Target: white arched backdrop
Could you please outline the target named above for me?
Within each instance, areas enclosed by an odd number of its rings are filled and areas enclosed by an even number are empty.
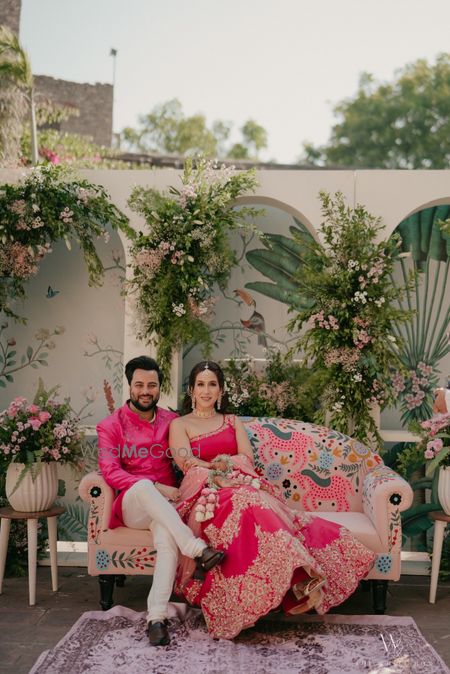
[[[4,408],[15,395],[33,396],[40,375],[47,386],[61,385],[62,394],[71,397],[75,409],[85,407],[86,425],[91,427],[108,413],[102,389],[105,378],[111,384],[116,405],[127,398],[127,387],[123,379],[123,362],[142,353],[154,354],[154,350],[136,340],[131,301],[119,293],[124,276],[129,273],[127,242],[121,234],[112,233],[110,243],[99,243],[99,250],[107,272],[103,288],[89,288],[79,250],[67,251],[62,243],[55,246],[55,252],[44,261],[38,275],[29,283],[27,300],[22,310],[29,318],[27,326],[9,324],[0,335],[0,340],[15,339],[18,358],[30,346],[37,348],[36,333],[43,329],[52,332],[56,326],[63,326],[66,330],[47,339],[55,347],[49,353],[47,366],[23,369],[15,373],[13,382],[0,389],[0,409]],[[263,207],[266,212],[257,223],[263,231],[289,235],[289,228],[300,221],[313,236],[320,239],[318,231],[322,219],[319,192],[325,190],[331,193],[342,192],[349,206],[364,205],[371,214],[381,217],[386,228],[380,236],[388,237],[404,218],[431,205],[450,204],[450,171],[382,171],[271,170],[256,172],[259,185],[254,195],[241,198],[239,202]],[[245,287],[246,283],[268,280],[247,262],[245,252],[263,246],[255,239],[246,250],[239,238],[233,235],[237,251],[241,256],[240,263],[233,272],[228,291],[218,299],[212,330],[223,338],[212,356],[219,359],[231,355],[238,357],[246,352],[256,358],[264,358],[264,351],[255,334],[242,330],[240,321],[249,317],[244,312],[250,309],[238,301],[233,291]],[[117,170],[85,170],[79,172],[90,181],[104,186],[118,208],[125,212],[136,231],[145,227],[144,221],[128,208],[127,203],[134,185],[142,185],[161,190],[180,183],[180,171],[171,169],[145,171]],[[288,314],[286,305],[250,290],[265,321],[269,342],[286,344],[294,338],[285,331]],[[381,426],[386,439],[405,439],[409,436],[402,430],[398,411],[388,411],[382,414]],[[173,393],[162,398],[162,404],[176,408],[183,378],[182,354],[176,354],[172,368]],[[17,181],[24,172],[0,170],[0,184]],[[184,372],[201,356],[197,347],[184,354]],[[442,384],[450,368],[450,360],[448,355],[441,364]]]

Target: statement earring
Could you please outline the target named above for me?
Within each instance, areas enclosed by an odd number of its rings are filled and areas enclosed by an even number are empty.
[[[221,411],[220,410],[222,403],[222,393],[220,393],[216,402],[217,406],[217,410]]]
[[[195,397],[192,391],[189,394],[191,398],[191,404],[192,410],[195,410],[196,404]]]

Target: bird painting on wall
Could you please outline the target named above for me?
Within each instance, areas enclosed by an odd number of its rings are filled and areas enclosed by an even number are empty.
[[[258,344],[264,347],[267,347],[267,342],[265,334],[265,320],[262,314],[256,311],[256,301],[252,295],[243,289],[235,289],[233,292],[247,305],[254,309],[250,317],[246,320],[240,319],[241,323],[244,327],[257,333],[258,335]]]

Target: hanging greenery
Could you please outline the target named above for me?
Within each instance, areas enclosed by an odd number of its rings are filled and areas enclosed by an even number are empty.
[[[111,202],[104,188],[79,177],[68,168],[57,166],[34,167],[18,184],[4,184],[0,186],[0,311],[16,319],[20,319],[12,307],[15,300],[26,298],[25,286],[27,281],[38,272],[39,264],[45,256],[51,253],[53,243],[63,239],[70,250],[72,239],[80,246],[87,266],[90,285],[100,285],[103,274],[103,266],[95,247],[95,240],[101,237],[107,240],[109,236],[107,228],[120,229],[131,238],[135,236],[126,216]]]
[[[132,249],[132,275],[127,288],[135,296],[137,316],[137,337],[157,347],[157,358],[164,374],[169,373],[174,351],[189,343],[202,344],[205,356],[213,344],[207,321],[212,315],[215,301],[214,285],[225,288],[236,259],[229,241],[229,231],[239,230],[244,237],[257,230],[248,220],[261,212],[249,207],[233,208],[235,199],[257,187],[254,170],[236,172],[233,167],[221,168],[205,160],[186,161],[180,188],[170,187],[168,195],[154,189],[134,188],[129,203],[130,207],[145,218],[149,231],[138,236]],[[166,391],[170,388],[169,377],[166,377]]]
[[[393,334],[393,321],[402,322],[411,315],[392,303],[404,294],[404,288],[394,286],[391,281],[392,264],[401,252],[396,237],[376,243],[381,226],[380,219],[373,216],[360,204],[354,210],[346,206],[343,195],[338,192],[333,199],[327,192],[320,192],[324,221],[321,226],[323,245],[317,242],[303,242],[302,264],[297,275],[299,293],[311,300],[312,306],[300,311],[289,323],[289,330],[307,329],[297,341],[297,347],[303,349],[318,367],[322,367],[328,372],[328,380],[321,397],[321,409],[315,419],[345,433],[349,432],[360,441],[367,442],[374,436],[379,439],[376,424],[371,413],[374,405],[382,407],[393,401],[391,374],[392,368],[399,365],[398,349],[399,341]],[[413,281],[409,277],[407,281],[408,288]]]

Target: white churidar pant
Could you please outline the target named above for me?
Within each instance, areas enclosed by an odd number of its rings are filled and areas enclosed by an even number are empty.
[[[147,621],[164,620],[167,616],[168,604],[172,591],[177,567],[179,550],[185,555],[192,558],[200,556],[206,544],[203,540],[195,537],[189,527],[183,523],[174,507],[162,495],[150,480],[143,479],[133,485],[126,493],[122,502],[122,509],[123,521],[127,527],[138,529],[150,529],[152,533],[157,556],[154,571],[152,587],[148,597],[147,604],[148,608]]]

